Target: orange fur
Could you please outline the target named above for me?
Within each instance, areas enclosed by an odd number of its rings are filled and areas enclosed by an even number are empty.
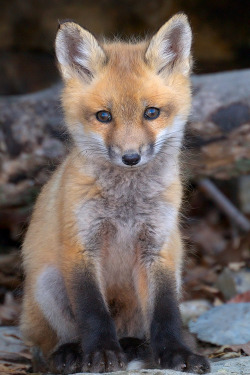
[[[24,267],[26,275],[24,303],[21,325],[24,335],[32,344],[40,347],[46,357],[61,343],[64,333],[56,332],[56,323],[50,316],[42,296],[48,292],[43,276],[50,269],[50,276],[58,271],[62,278],[72,311],[76,311],[77,302],[72,292],[72,282],[76,270],[85,270],[94,277],[106,306],[114,320],[118,335],[149,335],[150,311],[153,302],[152,276],[157,269],[165,269],[173,279],[179,276],[182,260],[182,247],[178,224],[178,211],[180,207],[182,191],[179,173],[178,152],[183,131],[180,125],[186,121],[190,107],[190,86],[188,70],[190,58],[185,49],[185,42],[180,48],[161,56],[159,52],[165,34],[171,38],[176,23],[178,36],[181,27],[186,28],[185,35],[189,33],[185,16],[177,16],[159,30],[152,40],[133,44],[119,42],[99,44],[92,35],[78,25],[67,22],[60,27],[56,43],[56,50],[60,69],[65,83],[62,99],[66,122],[75,142],[71,152],[43,189],[37,201],[29,228],[23,246]],[[158,148],[153,155],[145,156],[144,166],[136,168],[125,167],[119,158],[130,149],[141,153],[153,147]],[[170,137],[180,139],[165,157],[161,147],[168,131]],[[143,114],[147,107],[160,108],[160,116],[152,121],[147,120]],[[103,110],[112,112],[111,123],[99,123],[95,113]],[[161,247],[151,273],[150,268],[154,261],[146,254],[152,246]],[[143,215],[147,215],[157,238],[153,238]],[[108,152],[112,147],[116,150],[118,161],[113,161]],[[151,217],[151,210],[158,206],[159,217]],[[39,284],[46,286],[39,295]],[[145,213],[142,207],[138,201],[145,203]],[[156,203],[149,206],[151,200]],[[166,48],[173,48],[169,43]],[[162,64],[166,59],[166,67]],[[89,237],[93,231],[93,239]],[[101,176],[107,171],[106,177]],[[122,195],[119,189],[124,189]]]

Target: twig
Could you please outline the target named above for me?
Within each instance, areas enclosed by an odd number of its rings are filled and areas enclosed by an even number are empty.
[[[198,182],[198,184],[199,188],[217,204],[223,212],[233,220],[243,231],[248,232],[250,231],[250,222],[232,203],[215,185],[212,181],[206,178],[202,179]]]

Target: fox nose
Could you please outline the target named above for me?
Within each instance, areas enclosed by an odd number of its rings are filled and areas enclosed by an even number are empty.
[[[141,158],[141,156],[137,153],[127,153],[122,156],[122,160],[124,164],[129,165],[134,165],[138,164]]]

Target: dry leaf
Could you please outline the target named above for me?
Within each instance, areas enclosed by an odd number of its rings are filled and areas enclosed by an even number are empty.
[[[14,363],[7,361],[0,361],[0,374],[3,375],[26,375],[29,371],[30,373],[31,366],[30,364]]]
[[[247,291],[243,293],[237,295],[232,298],[228,301],[226,302],[229,303],[237,303],[246,302],[250,302],[250,290],[248,291]]]
[[[250,356],[250,342],[247,343],[238,345],[232,345],[229,347],[233,348],[231,349],[235,351],[240,350],[242,351],[249,356]]]
[[[238,350],[233,350],[232,346],[225,345],[220,347],[211,353],[209,356],[210,359],[220,358],[221,359],[225,359],[236,358],[241,356],[241,353],[239,348],[236,349]]]

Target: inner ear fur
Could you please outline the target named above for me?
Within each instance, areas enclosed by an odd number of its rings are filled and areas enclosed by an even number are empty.
[[[170,19],[169,21],[165,23],[153,37],[150,42],[145,54],[145,58],[150,67],[156,70],[157,74],[164,74],[168,73],[174,69],[177,69],[185,75],[189,74],[191,66],[191,54],[192,32],[189,23],[185,14],[177,14]]]
[[[74,22],[63,22],[59,27],[56,38],[55,47],[56,55],[61,73],[63,78],[66,79],[70,78],[76,74],[81,76],[86,81],[90,81],[97,73],[101,66],[105,64],[106,58],[105,53],[93,35],[88,31],[84,29]]]

